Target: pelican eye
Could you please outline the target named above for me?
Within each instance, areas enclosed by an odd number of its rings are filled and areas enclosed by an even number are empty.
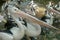
[[[16,8],[15,11],[17,11]]]

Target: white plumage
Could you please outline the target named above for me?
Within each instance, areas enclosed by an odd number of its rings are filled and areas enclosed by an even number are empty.
[[[27,23],[26,31],[26,35],[31,37],[35,37],[39,35],[40,35],[41,31],[41,29],[40,25],[33,23]]]
[[[33,23],[27,22],[27,27],[25,27],[26,31],[25,29],[26,33],[24,33],[28,36],[33,36],[31,37],[37,36],[41,33],[41,29],[40,25]],[[15,16],[15,19],[19,17],[19,16],[16,15],[15,12],[19,12],[19,9],[15,7],[11,7],[9,8],[8,8],[12,14],[10,15],[14,16],[13,19]],[[18,23],[18,22],[17,21],[17,23]]]

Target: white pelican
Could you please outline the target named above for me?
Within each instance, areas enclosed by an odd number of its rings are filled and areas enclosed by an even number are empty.
[[[41,31],[41,29],[40,25],[34,23],[28,22],[27,23],[27,27],[25,27],[26,31],[26,35],[29,36],[34,37],[40,35]],[[14,13],[19,12],[19,9],[15,7],[9,6],[8,9],[13,17],[13,14],[15,18],[20,17],[18,16]]]

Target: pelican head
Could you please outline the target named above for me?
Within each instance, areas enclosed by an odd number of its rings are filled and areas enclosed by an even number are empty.
[[[20,10],[14,6],[8,5],[8,11],[12,13],[17,13],[15,12]]]

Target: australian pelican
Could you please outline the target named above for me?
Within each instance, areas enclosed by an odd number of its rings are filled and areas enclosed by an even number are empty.
[[[25,27],[25,33],[26,35],[31,37],[35,37],[39,35],[40,35],[41,31],[41,29],[40,25],[34,23],[28,22],[27,23],[27,27]],[[14,6],[10,6],[9,5],[8,10],[13,17],[13,18],[18,19],[19,16],[14,13],[19,12],[19,9]],[[18,22],[17,21],[17,23],[18,23]]]

